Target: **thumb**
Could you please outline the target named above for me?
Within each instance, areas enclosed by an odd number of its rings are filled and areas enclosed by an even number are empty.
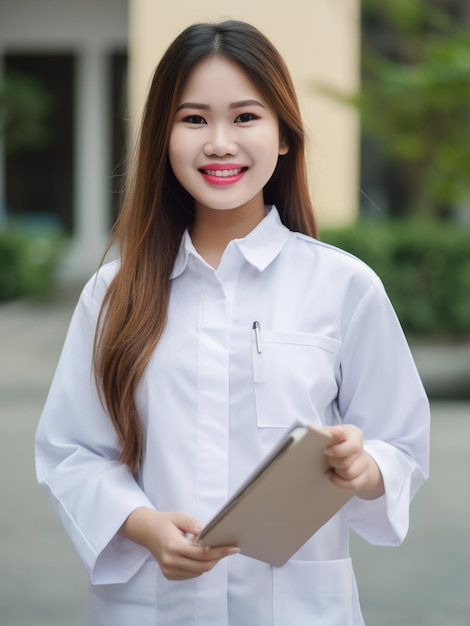
[[[183,534],[189,534],[196,535],[203,529],[204,525],[200,522],[194,518],[183,512],[175,512],[172,517],[173,518],[173,522],[177,527]]]
[[[339,443],[345,441],[347,437],[344,428],[341,426],[332,426],[330,427],[326,427],[325,429],[336,441],[332,444],[330,445],[335,445],[335,443]]]

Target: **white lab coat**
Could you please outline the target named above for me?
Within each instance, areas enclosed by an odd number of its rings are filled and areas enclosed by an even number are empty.
[[[137,480],[117,460],[119,452],[113,427],[99,401],[91,370],[92,346],[98,312],[108,284],[117,270],[117,262],[105,265],[85,287],[76,309],[37,432],[36,443],[37,474],[90,576],[89,626],[198,626],[357,626],[363,624],[348,548],[348,526],[374,544],[398,545],[407,534],[409,501],[428,474],[429,410],[427,400],[399,324],[379,279],[366,265],[346,253],[284,228],[274,207],[248,237],[230,242],[216,271],[199,256],[186,232],[173,271],[168,323],[137,390],[137,402],[145,437],[143,462]],[[386,495],[372,502],[354,498],[280,569],[240,555],[223,559],[212,571],[196,579],[180,582],[167,581],[149,552],[116,533],[133,509],[143,505],[165,511],[181,510],[206,522],[296,419],[319,426],[345,421],[363,429],[366,450],[374,457],[384,476]],[[252,322],[260,322],[262,353],[257,352]]]

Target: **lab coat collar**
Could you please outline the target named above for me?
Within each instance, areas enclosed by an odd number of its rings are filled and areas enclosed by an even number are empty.
[[[247,262],[262,271],[275,259],[289,238],[290,232],[282,223],[278,211],[275,206],[267,207],[267,215],[246,237],[233,240],[232,244],[236,245]],[[193,245],[189,232],[185,231],[170,278],[174,279],[183,273],[191,255],[200,257]]]

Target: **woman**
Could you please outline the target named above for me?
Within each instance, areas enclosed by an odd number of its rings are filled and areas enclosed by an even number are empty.
[[[378,277],[366,266],[346,253],[319,242],[306,182],[303,128],[292,83],[281,56],[259,31],[246,23],[230,21],[190,26],[170,46],[155,71],[144,114],[136,161],[114,237],[120,242],[121,261],[104,265],[86,286],[78,303],[37,433],[37,473],[90,575],[89,625],[183,624],[263,626],[320,623],[327,626],[363,625],[348,549],[348,527],[375,544],[397,545],[407,532],[409,501],[428,473],[428,404],[400,326]],[[327,449],[331,480],[343,489],[353,489],[356,495],[280,569],[240,555],[236,546],[209,548],[193,545],[191,540],[296,419],[328,429],[337,442]]]

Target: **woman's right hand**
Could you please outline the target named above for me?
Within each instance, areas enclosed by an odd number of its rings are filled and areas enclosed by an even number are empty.
[[[158,562],[165,577],[170,580],[184,580],[197,577],[213,568],[220,559],[238,553],[239,549],[234,546],[213,547],[199,546],[193,544],[187,539],[187,535],[197,535],[202,529],[201,524],[187,514],[180,512],[160,512],[144,507],[140,507],[132,512],[124,523],[120,530],[120,534],[147,548]]]

